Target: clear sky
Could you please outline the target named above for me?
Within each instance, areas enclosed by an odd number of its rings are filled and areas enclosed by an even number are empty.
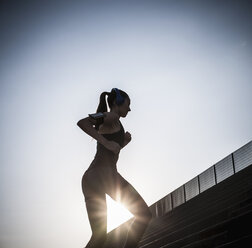
[[[251,68],[252,62],[251,7],[248,1],[92,1],[4,1],[0,4],[0,111],[1,115],[0,130],[1,134],[0,199],[0,248],[43,248],[56,248],[83,247],[90,238],[91,233],[80,183],[83,174],[93,159],[96,149],[96,141],[87,135],[76,125],[77,121],[96,111],[101,93],[116,87],[127,92],[131,99],[131,111],[126,118],[120,118],[125,130],[131,133],[132,141],[122,150],[117,164],[118,170],[137,190],[149,205],[155,202],[251,140],[252,72]]]

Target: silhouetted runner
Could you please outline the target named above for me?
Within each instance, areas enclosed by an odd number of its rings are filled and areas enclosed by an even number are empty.
[[[134,215],[134,219],[128,232],[126,241],[123,248],[135,248],[143,235],[152,217],[152,215],[145,201],[132,185],[118,173],[116,164],[119,157],[120,150],[131,141],[131,134],[125,131],[120,121],[120,117],[126,117],[130,109],[130,99],[127,93],[114,87],[110,92],[103,92],[100,96],[100,102],[95,114],[89,114],[89,116],[80,120],[77,124],[82,130],[92,137],[97,140],[97,151],[94,158],[89,167],[85,172],[82,178],[82,191],[84,195],[88,216],[92,232],[91,238],[85,248],[102,248],[107,238],[107,211],[106,198],[105,194],[108,194],[113,200],[121,202]],[[108,96],[107,100],[111,112],[107,112],[106,95]]]

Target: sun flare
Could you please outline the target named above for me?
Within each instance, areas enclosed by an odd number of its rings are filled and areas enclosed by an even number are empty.
[[[107,232],[109,232],[128,220],[133,216],[123,205],[115,201],[107,195],[106,194],[107,208]]]

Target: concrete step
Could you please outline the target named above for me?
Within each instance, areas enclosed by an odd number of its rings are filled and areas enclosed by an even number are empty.
[[[220,245],[219,245],[214,248],[240,248],[251,247],[252,241],[252,234],[244,236],[243,237],[227,243]]]
[[[247,199],[246,199],[242,202],[234,204],[225,209],[220,209],[215,211],[211,211],[205,212],[207,211],[199,212],[199,213],[192,216],[189,216],[179,222],[169,222],[169,220],[165,223],[166,225],[163,224],[162,228],[156,229],[156,231],[154,232],[149,232],[149,235],[147,235],[141,240],[139,244],[143,244],[149,241],[149,240],[156,239],[160,236],[161,236],[165,233],[169,233],[175,230],[178,230],[187,226],[190,226],[194,224],[199,223],[198,225],[206,226],[217,221],[221,221],[229,218],[230,217],[235,216],[244,211],[252,209],[252,199],[251,198]]]
[[[231,240],[245,236],[251,234],[248,226],[251,222],[252,214],[252,210],[251,210],[236,216],[201,229],[199,231],[192,227],[188,227],[162,236],[157,239],[154,239],[150,242],[144,245],[138,246],[141,248],[164,248],[189,247],[206,247],[200,245],[208,243],[210,244],[216,243],[216,238],[218,238],[220,243],[224,243]]]

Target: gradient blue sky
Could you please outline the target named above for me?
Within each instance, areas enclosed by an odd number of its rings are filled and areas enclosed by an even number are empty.
[[[125,90],[131,98],[131,111],[126,118],[121,119],[125,129],[132,134],[132,142],[121,151],[117,169],[137,190],[150,205],[251,140],[252,44],[251,28],[252,24],[250,1],[67,1],[7,1],[1,1],[0,10],[0,99],[1,127],[0,208],[0,248],[84,247],[91,234],[80,183],[82,175],[94,158],[97,143],[78,128],[77,121],[96,111],[101,93],[115,87]]]

